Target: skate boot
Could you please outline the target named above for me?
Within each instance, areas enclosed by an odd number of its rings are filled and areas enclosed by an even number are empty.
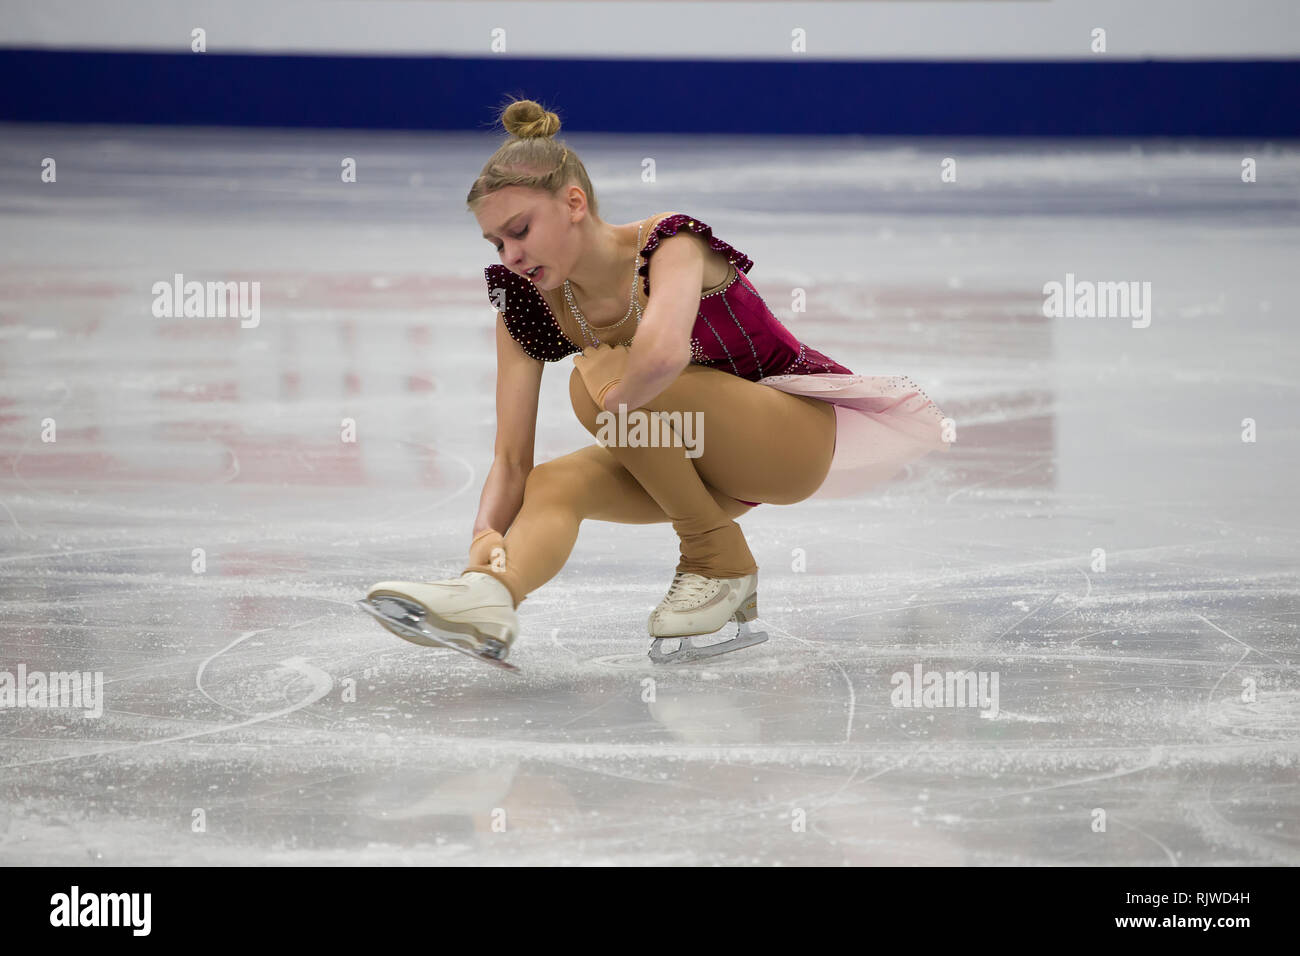
[[[653,641],[648,657],[655,663],[684,663],[720,655],[766,641],[767,633],[750,631],[748,623],[757,616],[756,574],[735,578],[716,579],[679,571],[664,599],[649,616],[648,625]],[[692,638],[704,635],[712,635],[733,620],[738,626],[736,636],[713,643],[700,643]],[[678,641],[677,649],[665,652],[664,641]]]
[[[365,600],[356,602],[395,635],[422,646],[446,647],[513,671],[519,669],[505,661],[519,629],[512,596],[504,584],[489,574],[470,571],[458,577],[429,582],[384,581],[372,586]]]

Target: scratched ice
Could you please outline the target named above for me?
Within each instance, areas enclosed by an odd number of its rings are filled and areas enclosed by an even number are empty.
[[[858,372],[910,374],[955,419],[958,441],[871,496],[757,509],[742,521],[761,567],[759,617],[772,639],[732,658],[673,670],[649,664],[645,616],[670,583],[677,547],[669,527],[586,523],[569,565],[521,608],[520,678],[396,640],[351,605],[376,579],[454,575],[461,567],[493,441],[493,321],[480,270],[495,258],[462,201],[495,140],[479,136],[11,126],[0,137],[0,588],[0,672],[103,672],[105,713],[97,719],[49,706],[0,709],[0,859],[7,863],[246,862],[1300,864],[1296,367],[1295,263],[1300,260],[1300,151],[1260,143],[906,141],[570,136],[589,164],[607,220],[621,223],[670,208],[692,212],[753,258],[755,285],[800,337]],[[175,276],[261,283],[260,320],[154,318],[151,287]],[[1076,280],[1152,282],[1150,326],[1119,318],[1043,318],[1043,285]],[[892,706],[895,674],[996,673],[998,709]],[[591,442],[568,408],[566,361],[545,374],[537,443],[539,463]],[[359,156],[358,183],[339,182],[340,156]],[[58,159],[56,184],[31,172],[43,156]],[[640,181],[647,148],[657,158],[658,182]],[[1258,182],[1241,182],[1242,158],[1257,160]],[[957,159],[957,182],[939,181],[945,156]],[[808,312],[791,312],[792,289],[807,290]]]

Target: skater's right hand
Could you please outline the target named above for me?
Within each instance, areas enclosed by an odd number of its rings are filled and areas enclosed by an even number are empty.
[[[492,529],[485,529],[475,536],[471,544],[469,552],[469,564],[491,565],[499,570],[504,570],[505,560],[504,540],[502,534]]]

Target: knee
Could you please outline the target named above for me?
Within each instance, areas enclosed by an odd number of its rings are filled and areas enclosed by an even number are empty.
[[[579,371],[575,368],[571,373],[569,386],[571,405],[577,418],[589,432],[595,433],[599,426],[596,417],[604,410],[597,406],[587,390],[586,385]]]
[[[580,492],[581,484],[571,468],[557,460],[550,460],[532,468],[527,477],[524,490],[524,502],[531,504],[544,503],[549,506],[559,505],[572,500]]]

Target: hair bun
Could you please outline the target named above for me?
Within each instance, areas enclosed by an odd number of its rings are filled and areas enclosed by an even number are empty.
[[[547,110],[535,101],[529,100],[513,101],[505,110],[501,120],[508,133],[523,139],[545,137],[552,137],[559,131],[561,124],[557,114]]]

